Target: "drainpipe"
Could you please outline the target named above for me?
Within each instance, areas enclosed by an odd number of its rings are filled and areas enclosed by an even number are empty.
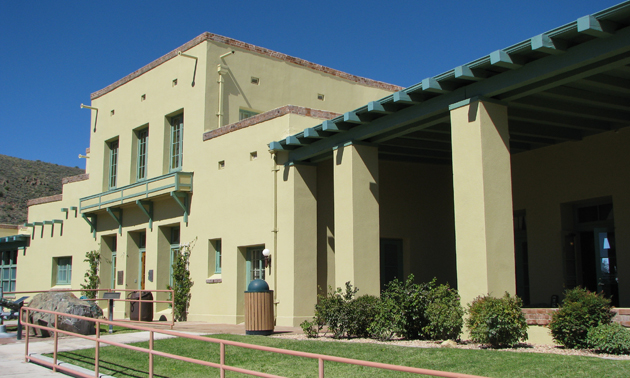
[[[223,127],[223,102],[224,82],[223,75],[228,73],[227,67],[222,65],[218,63],[217,70],[219,76],[218,81],[219,94],[218,107],[217,118],[218,116],[218,128]],[[233,50],[220,56],[221,60],[235,53],[235,51]]]
[[[279,168],[277,162],[277,156],[276,152],[270,150],[272,161],[273,183],[273,230],[272,228],[273,236],[273,247],[272,245],[274,259],[273,268],[273,279],[274,283],[273,287],[274,291],[274,325],[276,324],[277,314],[277,306],[279,302],[277,300],[277,292],[278,288],[277,283],[277,272],[278,258],[277,249],[278,227],[278,184],[277,184]]]

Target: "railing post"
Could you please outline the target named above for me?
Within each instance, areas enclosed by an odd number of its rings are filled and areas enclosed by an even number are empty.
[[[174,326],[175,319],[174,318],[174,290],[171,290],[171,322],[170,329],[172,330]]]
[[[99,343],[100,335],[100,323],[98,319],[97,319],[95,323],[96,323],[96,336],[95,357],[95,378],[99,378],[100,353],[100,341]]]
[[[29,352],[28,354],[29,346],[29,330],[28,324],[30,324],[29,319],[29,310],[23,311],[20,308],[20,317],[25,311],[26,315],[26,323],[25,330],[26,334],[25,347],[25,362],[28,362],[28,358]]]
[[[54,316],[54,330],[55,328],[54,336],[54,340],[53,361],[53,372],[57,372],[56,365],[57,367],[57,363],[58,343],[58,336],[59,332],[57,332],[58,326],[58,316],[56,313]]]
[[[149,378],[153,378],[153,366],[154,358],[153,354],[154,344],[154,332],[150,330],[149,335]]]
[[[319,363],[319,378],[324,378],[324,360],[321,358],[318,359]]]
[[[225,371],[224,367],[225,363],[225,345],[222,341],[220,344],[220,366],[221,364],[220,371],[220,378],[225,378]]]

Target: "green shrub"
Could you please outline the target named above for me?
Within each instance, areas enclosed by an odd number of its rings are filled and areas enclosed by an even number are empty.
[[[481,296],[476,298],[469,306],[469,317],[466,321],[472,340],[479,343],[492,345],[493,347],[504,346],[512,346],[521,341],[527,340],[527,324],[524,316],[521,310],[522,300],[518,297],[512,297],[506,292],[502,298],[496,298],[489,296]]]
[[[558,311],[553,314],[549,326],[551,334],[555,341],[568,348],[584,348],[588,347],[587,342],[588,331],[592,328],[602,325],[610,324],[614,314],[610,309],[610,300],[599,294],[590,292],[582,288],[578,287],[565,292],[565,297],[560,306]]]
[[[351,302],[358,291],[358,288],[353,288],[349,281],[345,283],[346,289],[344,293],[340,287],[333,291],[332,287],[329,287],[329,292],[324,296],[318,296],[318,304],[314,307],[316,308],[314,321],[321,327],[327,325],[334,338],[340,338],[345,336],[350,326],[351,318],[350,310],[347,303]]]
[[[427,323],[423,330],[423,336],[428,339],[435,340],[458,339],[462,331],[464,311],[460,303],[460,299],[457,290],[451,288],[448,284],[440,285],[431,289],[427,306],[425,310],[425,316]]]
[[[461,306],[458,293],[447,285],[436,286],[436,279],[426,283],[417,284],[413,283],[414,276],[410,275],[404,283],[396,279],[388,284],[382,295],[377,314],[369,329],[373,337],[383,340],[389,340],[395,335],[410,339],[457,339],[461,333],[463,322],[462,318],[464,310]]]
[[[310,321],[304,320],[300,325],[303,330],[304,334],[309,338],[316,338],[318,335],[320,329],[315,321]]]
[[[345,304],[346,308],[348,322],[347,329],[347,337],[369,337],[370,333],[368,329],[370,325],[374,320],[378,311],[378,306],[380,302],[380,298],[370,295],[366,295],[355,298]]]
[[[602,324],[589,330],[587,336],[587,343],[590,349],[591,348],[604,353],[615,354],[626,354],[630,353],[630,332],[618,323],[612,323],[610,324]]]

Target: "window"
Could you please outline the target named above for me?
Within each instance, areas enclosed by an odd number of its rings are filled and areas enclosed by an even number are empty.
[[[147,177],[147,159],[148,137],[148,127],[137,132],[137,138],[138,142],[137,147],[137,181],[145,180]]]
[[[57,270],[56,285],[68,285],[71,283],[72,265],[72,257],[58,257],[56,266]]]
[[[250,282],[256,279],[265,279],[265,270],[263,256],[262,252],[264,249],[264,245],[259,247],[253,247],[247,249],[246,265],[246,287],[248,287]]]
[[[240,109],[239,112],[239,121],[256,115],[260,113],[258,112],[242,109]]]
[[[214,273],[217,274],[221,274],[222,258],[221,243],[221,239],[217,239],[215,240],[211,240],[210,243],[211,253],[215,254],[214,255]]]
[[[170,154],[170,166],[169,171],[178,171],[182,169],[183,159],[183,114],[171,118],[171,131]]]
[[[116,284],[115,280],[116,276],[116,271],[117,249],[117,238],[114,236],[112,239],[111,254],[112,258],[111,259],[112,262],[111,267],[110,288],[115,289]]]
[[[6,251],[0,252],[0,278],[1,286],[4,292],[16,291],[16,280],[17,258],[17,249],[12,251]]]
[[[180,246],[180,227],[171,227],[170,244],[170,253],[169,276],[169,284],[172,288],[173,284],[173,265],[174,261],[175,253],[179,252]]]
[[[117,176],[118,156],[119,144],[118,140],[114,140],[116,141],[109,142],[109,171],[108,188],[113,189],[117,187]]]

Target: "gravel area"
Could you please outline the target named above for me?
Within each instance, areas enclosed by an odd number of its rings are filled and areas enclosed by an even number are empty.
[[[296,340],[308,340],[326,342],[370,343],[376,344],[391,345],[422,348],[443,348],[448,347],[462,349],[474,349],[478,350],[489,349],[493,349],[480,344],[473,343],[469,341],[461,341],[457,343],[450,341],[444,343],[437,341],[409,340],[401,340],[381,341],[374,339],[361,338],[343,339],[333,339],[332,337],[324,335],[317,338],[308,338],[303,334],[277,334],[269,337]],[[494,350],[509,352],[534,353],[545,353],[565,355],[595,357],[599,358],[621,360],[630,360],[630,355],[612,355],[594,352],[590,350],[574,349],[568,349],[558,346],[522,343],[512,348],[500,348]]]

